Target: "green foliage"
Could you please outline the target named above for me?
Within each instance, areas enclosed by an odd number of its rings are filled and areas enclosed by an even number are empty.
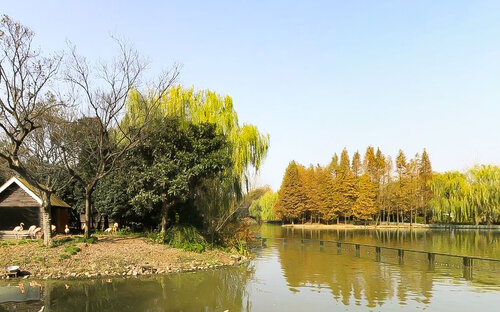
[[[215,177],[203,179],[197,190],[198,195],[194,199],[193,204],[202,212],[204,225],[211,237],[215,237],[215,233],[221,230],[226,222],[231,222],[238,203],[243,193],[242,189],[243,185],[248,187],[249,175],[253,169],[258,170],[267,153],[269,145],[269,136],[260,133],[255,126],[248,124],[240,125],[232,100],[229,96],[221,96],[214,92],[208,90],[196,91],[192,89],[186,89],[179,86],[170,90],[161,100],[157,115],[162,117],[179,118],[181,123],[198,125],[205,124],[215,124],[216,133],[225,136],[229,144],[226,149],[231,161],[231,165],[227,167]],[[128,106],[127,123],[141,122],[142,105],[140,96],[132,94]]]
[[[134,152],[135,163],[129,171],[135,182],[130,186],[135,193],[131,203],[139,209],[150,210],[154,209],[156,204],[160,204],[162,208],[160,212],[163,219],[162,223],[166,226],[166,221],[169,216],[169,210],[174,204],[187,201],[204,179],[214,177],[232,164],[227,151],[227,142],[225,137],[216,133],[214,124],[192,124],[182,125],[178,118],[161,118],[156,121],[156,129]]]
[[[272,221],[277,220],[274,212],[273,207],[278,198],[278,193],[273,192],[269,190],[259,198],[253,200],[249,208],[249,215],[259,220],[266,221]]]
[[[207,243],[203,237],[195,227],[191,226],[180,226],[176,225],[169,228],[166,232],[164,238],[166,243],[173,247],[181,249],[187,251],[202,252],[206,249]]]
[[[430,187],[434,195],[431,201],[431,207],[433,214],[433,219],[437,222],[467,223],[474,224],[491,224],[500,222],[500,167],[491,166],[476,166],[470,169],[464,174],[457,172],[449,172],[435,175]]]
[[[73,244],[70,244],[64,248],[64,252],[70,255],[73,255],[82,250],[77,246]]]
[[[64,260],[69,258],[70,256],[69,254],[65,253],[61,253],[59,256],[59,260]]]

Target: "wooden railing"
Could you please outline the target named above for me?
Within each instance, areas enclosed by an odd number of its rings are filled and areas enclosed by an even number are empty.
[[[381,253],[383,249],[392,250],[396,250],[398,254],[398,262],[400,265],[404,264],[404,258],[405,252],[423,254],[427,254],[427,260],[430,267],[434,267],[436,255],[448,257],[461,258],[464,270],[464,277],[467,279],[472,279],[473,264],[475,260],[495,262],[500,262],[500,259],[495,258],[460,255],[447,253],[426,251],[404,248],[366,244],[352,242],[328,240],[319,240],[319,246],[324,246],[326,242],[336,244],[337,248],[337,254],[341,254],[342,250],[342,245],[348,245],[355,246],[356,257],[360,258],[360,250],[361,246],[375,249],[375,262],[381,262]],[[278,238],[260,237],[261,243],[262,246],[266,246],[266,240],[281,240],[285,244],[289,240],[294,240],[287,238]],[[302,238],[300,240],[302,245],[306,241],[318,241],[317,239],[308,239]]]

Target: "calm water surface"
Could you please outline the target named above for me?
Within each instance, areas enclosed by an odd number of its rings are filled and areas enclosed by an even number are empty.
[[[111,284],[104,280],[80,281],[40,281],[38,285],[33,281],[0,282],[0,311],[39,311],[43,306],[45,311],[265,311],[471,311],[500,311],[500,263],[475,261],[472,276],[465,274],[460,259],[436,256],[436,265],[429,267],[426,254],[405,253],[404,265],[399,264],[396,251],[382,250],[381,262],[376,262],[374,249],[361,247],[361,255],[357,259],[354,247],[344,246],[339,254],[335,244],[326,243],[320,248],[318,240],[337,240],[474,256],[500,258],[500,232],[465,230],[458,231],[408,230],[347,230],[323,231],[283,229],[279,226],[263,225],[260,232],[263,237],[288,238],[285,244],[282,240],[268,240],[267,247],[256,249],[256,259],[244,266],[202,272],[179,274],[157,277],[123,279],[114,277]],[[301,238],[311,239],[301,243]]]

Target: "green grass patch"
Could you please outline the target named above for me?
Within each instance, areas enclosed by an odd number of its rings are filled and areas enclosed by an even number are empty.
[[[68,238],[53,239],[51,247],[53,248],[61,246],[65,244],[73,241],[73,238],[67,237]]]
[[[59,256],[59,260],[64,260],[69,258],[70,256],[69,254],[65,253],[61,253]]]
[[[75,245],[69,245],[65,247],[64,252],[65,252],[70,255],[74,255],[80,251],[82,250],[77,246]]]
[[[84,237],[75,237],[74,240],[75,243],[86,243],[93,244],[97,243],[98,239],[96,236],[92,236],[88,239]]]
[[[0,247],[7,246],[12,246],[18,244],[15,241],[7,240],[3,241],[0,241]]]
[[[73,245],[76,243],[86,243],[95,244],[98,240],[99,239],[95,236],[91,236],[91,237],[87,239],[84,237],[79,236],[77,237],[68,237],[56,239],[53,239],[53,243],[51,247],[53,247],[53,248],[69,244]]]

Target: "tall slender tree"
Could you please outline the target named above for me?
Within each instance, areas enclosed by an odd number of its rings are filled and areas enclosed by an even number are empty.
[[[423,212],[424,218],[424,222],[427,223],[428,214],[429,206],[429,202],[432,197],[431,183],[433,175],[431,163],[427,152],[425,148],[424,149],[422,155],[418,174],[419,174],[420,189],[419,190]]]
[[[405,195],[405,181],[407,170],[407,162],[406,157],[403,151],[399,150],[396,160],[396,168],[398,176],[398,185],[396,215],[396,219],[399,224],[400,217],[405,209],[407,205],[406,206],[407,199]]]
[[[279,218],[291,221],[292,223],[300,217],[302,211],[304,211],[304,204],[306,200],[306,196],[303,191],[303,186],[299,174],[299,169],[296,161],[291,161],[285,172],[279,193],[276,208],[276,214]]]
[[[352,163],[352,171],[354,175],[355,179],[356,178],[360,177],[363,173],[363,169],[362,166],[360,153],[357,151],[356,151],[353,156]]]
[[[366,174],[364,174],[359,178],[358,189],[358,195],[354,203],[353,208],[353,216],[360,220],[373,220],[373,215],[377,212],[376,203],[376,188],[374,184],[370,181],[370,177]]]
[[[352,217],[353,211],[353,206],[355,201],[358,196],[356,186],[356,182],[351,170],[349,158],[348,153],[346,149],[344,149],[341,154],[340,163],[337,169],[337,174],[335,180],[335,190],[334,197],[335,195],[336,208],[340,211],[344,218],[344,222],[346,223],[348,218]]]

